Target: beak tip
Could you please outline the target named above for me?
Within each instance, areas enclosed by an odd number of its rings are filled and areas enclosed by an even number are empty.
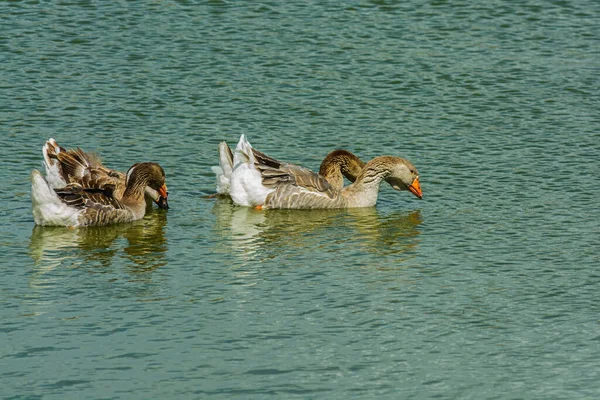
[[[159,196],[159,197],[156,201],[156,203],[160,208],[165,209],[169,209],[168,200],[167,202],[168,195],[168,191],[166,185],[167,184],[163,184],[161,188],[158,190]]]
[[[161,196],[156,202],[159,208],[164,209],[169,209],[167,198]]]
[[[409,190],[420,200],[422,200],[423,196],[422,197],[422,192],[419,181],[418,176],[414,179],[414,180],[412,184],[409,186]]]

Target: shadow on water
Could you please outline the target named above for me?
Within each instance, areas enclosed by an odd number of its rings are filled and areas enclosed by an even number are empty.
[[[420,233],[419,226],[423,221],[420,210],[394,212],[385,214],[380,213],[376,208],[367,208],[332,210],[273,210],[259,211],[251,208],[234,206],[228,199],[218,199],[212,210],[216,218],[215,230],[222,239],[220,251],[228,252],[233,251],[245,260],[272,258],[285,251],[296,251],[310,253],[357,253],[398,256],[414,250],[418,246]]]
[[[97,267],[102,267],[103,271],[112,266],[116,258],[122,258],[129,261],[127,264],[131,273],[140,274],[149,273],[166,264],[166,253],[168,245],[164,230],[167,220],[167,212],[156,210],[146,215],[142,220],[126,224],[120,224],[101,227],[86,227],[73,229],[61,227],[47,227],[35,226],[32,231],[29,246],[29,253],[34,262],[34,281],[62,265],[77,267],[93,268],[98,271]]]

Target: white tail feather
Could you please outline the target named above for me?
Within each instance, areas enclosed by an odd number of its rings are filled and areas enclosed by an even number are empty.
[[[261,173],[255,168],[255,160],[251,145],[246,139],[245,135],[241,135],[234,154],[233,165],[234,165],[230,182],[230,194],[234,202],[240,205],[249,206],[262,205],[268,194],[275,190],[263,186]]]
[[[233,160],[231,157],[231,152],[226,142],[221,142],[219,145],[219,166],[214,166],[210,169],[215,173],[216,177],[216,185],[218,194],[229,194],[230,190],[230,181],[233,168]]]
[[[42,149],[44,161],[44,165],[46,174],[46,179],[51,188],[57,188],[66,186],[67,182],[63,179],[60,164],[57,160],[53,160],[48,156],[49,146],[55,147],[56,153],[60,153],[60,148],[56,141],[51,137],[45,144]]]
[[[255,160],[251,145],[246,138],[244,134],[242,134],[236,147],[236,150],[234,154],[234,158],[233,162],[234,168],[235,168],[239,162],[254,164]]]

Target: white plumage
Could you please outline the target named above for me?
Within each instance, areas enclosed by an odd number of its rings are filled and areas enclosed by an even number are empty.
[[[73,208],[62,202],[47,180],[43,177],[39,171],[33,170],[31,175],[32,183],[32,189],[31,193],[32,203],[32,210],[35,223],[39,225],[78,226],[78,217],[82,210]]]
[[[239,205],[250,206],[263,205],[268,194],[272,193],[275,189],[265,187],[262,183],[261,173],[255,168],[255,158],[250,144],[242,133],[233,156],[233,168],[230,181],[230,194],[234,202]]]
[[[230,190],[230,181],[232,173],[233,167],[233,161],[231,152],[228,146],[224,141],[219,144],[219,166],[215,166],[211,167],[216,176],[217,193],[225,195],[229,194]]]
[[[59,162],[51,160],[48,153],[49,151],[49,146],[53,146],[53,150],[56,154],[60,153],[61,149],[57,143],[54,138],[50,138],[44,145],[42,149],[44,161],[43,163],[45,168],[46,176],[46,180],[51,188],[58,188],[66,186],[67,182],[63,178],[60,171]]]

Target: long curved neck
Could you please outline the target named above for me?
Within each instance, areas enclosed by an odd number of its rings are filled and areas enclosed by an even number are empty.
[[[127,183],[125,191],[122,198],[123,202],[128,203],[134,202],[136,203],[141,201],[144,197],[146,187],[149,180],[149,176],[143,171],[133,171],[130,176],[127,177]]]
[[[380,185],[382,181],[390,175],[391,171],[391,163],[388,156],[380,156],[368,162],[356,179],[354,183],[347,187],[342,191],[342,195],[348,199],[349,205],[355,207],[374,206],[377,201]]]
[[[363,161],[352,153],[344,150],[335,150],[327,155],[322,162],[320,167],[319,174],[325,178],[333,186],[339,190],[341,190],[343,186],[343,176],[354,183],[362,171],[365,164]]]

